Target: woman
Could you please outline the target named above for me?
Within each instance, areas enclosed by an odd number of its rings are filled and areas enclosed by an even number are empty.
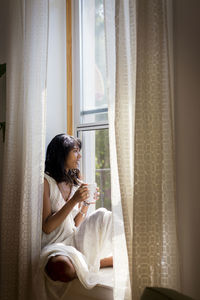
[[[81,156],[80,152],[81,148],[81,141],[65,134],[60,134],[55,136],[48,146],[47,151],[45,165],[44,194],[43,200],[42,237],[41,267],[43,271],[46,289],[49,284],[51,289],[56,281],[54,294],[58,287],[58,281],[62,287],[62,292],[65,283],[70,281],[77,277],[86,288],[91,288],[98,283],[98,278],[97,274],[100,267],[112,266],[112,256],[108,257],[111,251],[111,243],[112,237],[111,233],[112,221],[111,213],[104,208],[98,209],[87,217],[87,211],[90,204],[86,202],[89,196],[87,184],[81,182],[78,167]],[[96,193],[96,200],[98,197],[98,193]]]

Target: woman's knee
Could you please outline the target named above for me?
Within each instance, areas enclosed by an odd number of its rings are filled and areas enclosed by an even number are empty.
[[[96,210],[96,215],[95,217],[99,222],[102,227],[102,224],[104,224],[104,225],[112,221],[112,212],[107,210],[108,209],[102,208],[98,208],[100,209]]]
[[[46,266],[46,271],[48,275],[51,279],[55,281],[68,282],[76,278],[77,277],[75,269],[72,263],[68,257],[62,256],[57,256],[50,258]]]

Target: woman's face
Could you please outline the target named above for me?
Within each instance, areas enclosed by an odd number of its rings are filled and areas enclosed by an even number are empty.
[[[81,157],[80,150],[78,147],[74,147],[69,153],[66,159],[65,165],[65,169],[67,170],[72,169],[77,169],[79,166],[79,162]]]

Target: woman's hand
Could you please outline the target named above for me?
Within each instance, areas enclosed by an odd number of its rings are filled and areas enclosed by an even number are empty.
[[[87,186],[87,184],[82,184],[74,194],[72,198],[72,200],[76,202],[77,203],[81,203],[79,202],[86,201],[89,197],[89,192]]]

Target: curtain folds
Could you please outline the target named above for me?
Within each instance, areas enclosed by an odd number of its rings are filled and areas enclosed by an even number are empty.
[[[107,61],[110,139],[111,174],[113,221],[114,233],[115,287],[114,294],[116,299],[131,299],[126,279],[122,281],[120,289],[116,286],[120,281],[120,276],[124,274],[128,275],[126,256],[126,249],[128,254],[130,283],[132,288],[132,298],[138,300],[146,286],[162,286],[179,289],[179,262],[176,226],[176,209],[174,159],[173,96],[172,41],[169,34],[171,26],[170,0],[141,0],[113,1],[104,1]],[[123,238],[123,228],[125,233],[126,242]],[[118,221],[124,219],[124,226]],[[123,252],[117,245],[123,245]],[[123,298],[118,294],[123,290]],[[118,211],[121,204],[121,217]]]
[[[3,176],[3,185],[1,199],[1,209],[0,213],[1,225],[1,263],[0,270],[1,280],[0,297],[2,300],[7,299],[21,299],[19,300],[35,299],[33,294],[32,279],[35,272],[36,262],[40,252],[40,241],[43,176],[45,143],[45,107],[46,85],[47,48],[48,40],[48,1],[32,0],[19,0],[17,1],[9,1],[8,8],[8,21],[7,67],[6,82],[7,87],[6,104],[7,111],[6,118],[6,126],[5,149]]]
[[[108,84],[107,95],[109,99],[109,135],[110,155],[111,177],[111,193],[112,201],[113,223],[113,247],[114,269],[119,271],[114,272],[114,300],[130,299],[131,295],[128,261],[127,248],[124,231],[123,218],[123,213],[121,203],[121,198],[118,166],[117,161],[117,151],[116,147],[117,139],[115,125],[115,110],[117,105],[115,101],[116,83],[116,73],[117,65],[115,42],[116,42],[115,13],[115,1],[104,1],[104,6],[106,41],[106,58],[107,66]]]

